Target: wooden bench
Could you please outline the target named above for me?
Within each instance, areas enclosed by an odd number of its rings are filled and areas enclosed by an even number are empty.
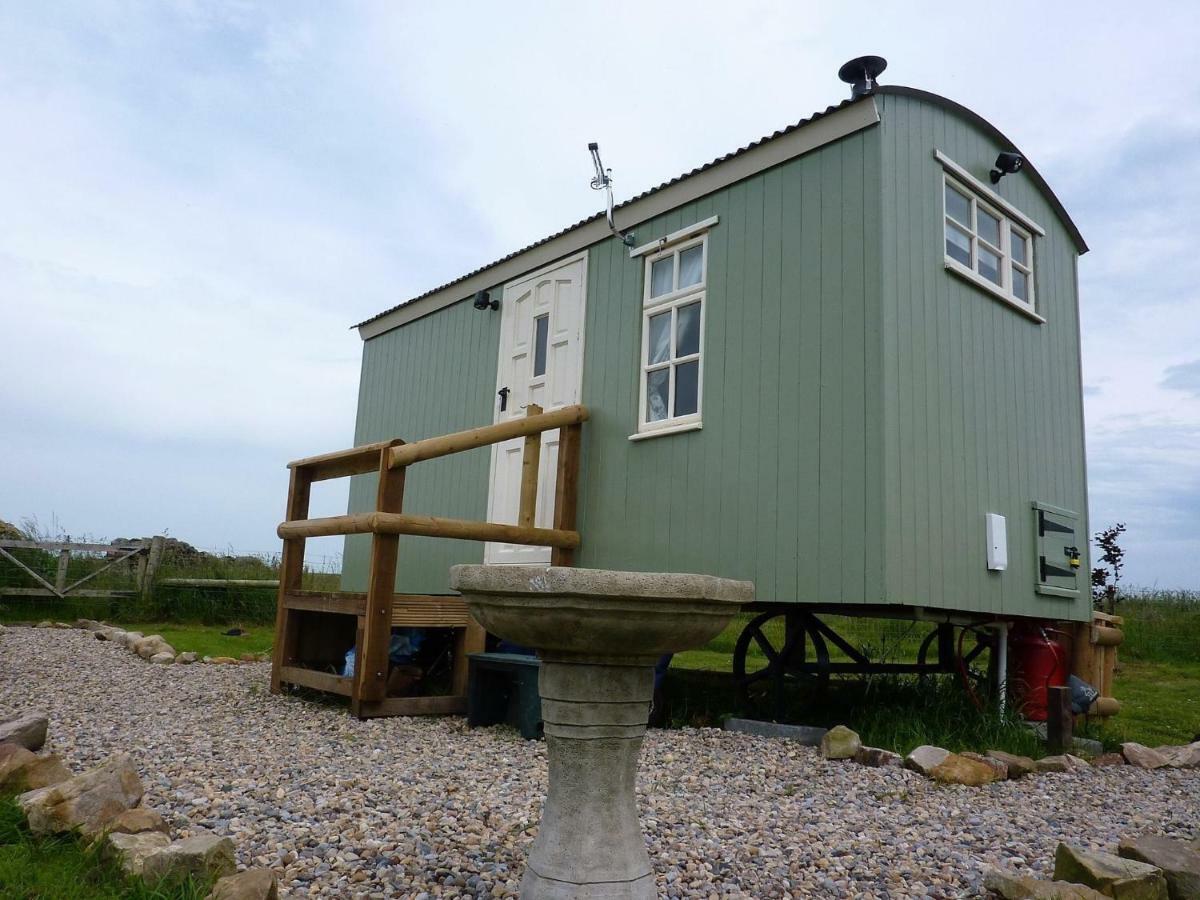
[[[467,717],[469,727],[509,724],[516,728],[526,740],[540,739],[542,733],[542,721],[538,682],[540,661],[537,657],[520,654],[487,652],[469,654]]]

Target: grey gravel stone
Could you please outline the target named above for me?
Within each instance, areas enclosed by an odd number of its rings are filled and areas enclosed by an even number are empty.
[[[546,747],[501,728],[468,730],[460,718],[354,720],[341,706],[314,704],[268,692],[269,663],[228,666],[150,666],[114,643],[95,641],[88,632],[21,629],[6,634],[0,654],[0,715],[33,707],[48,711],[53,721],[47,747],[80,772],[121,751],[132,754],[147,790],[143,803],[161,812],[179,838],[199,833],[203,821],[223,822],[213,832],[233,838],[240,867],[269,867],[279,879],[280,895],[295,898],[515,897],[546,789]],[[1123,836],[1155,832],[1188,841],[1200,838],[1200,777],[1195,769],[1086,768],[1067,776],[1035,776],[976,788],[944,787],[899,767],[874,768],[823,761],[816,750],[799,744],[712,729],[649,732],[642,753],[637,786],[639,810],[660,898],[983,898],[983,871],[998,865],[1047,880],[1058,839],[1111,852]],[[311,852],[324,843],[328,852],[320,859]]]

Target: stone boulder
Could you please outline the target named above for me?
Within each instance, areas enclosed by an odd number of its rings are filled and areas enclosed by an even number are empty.
[[[977,787],[1007,778],[1007,773],[1001,774],[994,765],[969,758],[960,754],[950,753],[942,762],[932,767],[928,773],[929,777],[943,784],[956,784]]]
[[[199,658],[197,652],[186,651],[178,654],[175,659],[175,664],[189,664],[196,663]]]
[[[1092,888],[1079,884],[1074,884],[1063,881],[1047,881],[997,869],[990,869],[985,872],[983,885],[986,889],[1008,900],[1108,900],[1107,896]]]
[[[106,628],[102,630],[94,632],[94,636],[97,640],[106,641],[117,643],[124,645],[124,635],[127,633],[122,630],[115,628]]]
[[[837,725],[831,729],[821,738],[820,749],[821,755],[826,759],[834,760],[853,759],[855,755],[862,747],[862,742],[858,734],[844,725]]]
[[[108,832],[113,833],[138,834],[149,832],[157,832],[169,836],[170,830],[168,824],[157,811],[146,807],[137,807],[125,811],[118,815],[107,827]]]
[[[57,755],[38,756],[20,745],[5,745],[13,748],[11,752],[6,752],[0,763],[0,789],[7,793],[23,793],[63,782],[71,778],[71,773]]]
[[[1152,865],[1100,851],[1091,851],[1060,841],[1056,852],[1054,874],[1055,879],[1087,885],[1110,897],[1126,900],[1168,900],[1167,883],[1160,869]]]
[[[870,767],[899,767],[903,765],[903,757],[896,753],[884,749],[863,746],[857,751],[854,757],[854,761],[859,764]]]
[[[173,651],[163,651],[150,656],[149,661],[156,664],[160,664],[169,665],[174,664],[176,655]]]
[[[1040,773],[1067,773],[1090,769],[1091,765],[1081,758],[1070,754],[1061,754],[1063,755],[1048,756],[1036,761],[1036,770]]]
[[[996,774],[996,780],[1005,780],[1009,778],[1009,771],[1008,764],[1002,760],[996,758],[973,752],[968,751],[960,754],[964,758],[982,763],[988,766],[994,770]]]
[[[1169,900],[1200,900],[1200,853],[1185,843],[1160,835],[1147,834],[1139,837],[1122,839],[1117,852],[1121,858],[1134,860],[1154,866],[1161,870],[1166,880]]]
[[[1126,764],[1123,754],[1118,753],[1104,753],[1092,759],[1089,763],[1094,767],[1123,766]]]
[[[95,633],[106,630],[110,627],[104,623],[94,620],[83,618],[75,620],[74,626],[76,629],[89,631]]]
[[[170,845],[170,837],[158,831],[145,831],[136,833],[110,832],[103,837],[102,854],[106,859],[115,859],[129,876],[142,876],[144,872],[144,865],[147,858]]]
[[[946,760],[950,752],[942,748],[929,745],[921,745],[914,749],[904,758],[904,766],[923,775],[930,776],[934,768]]]
[[[988,750],[985,755],[989,758],[1003,762],[1007,769],[1007,778],[1014,779],[1026,776],[1036,771],[1035,761],[1030,757],[1012,754],[998,750]]]
[[[1168,746],[1156,748],[1155,751],[1166,760],[1166,765],[1173,768],[1195,768],[1200,767],[1200,741],[1186,745],[1178,746]]]
[[[236,870],[235,850],[232,839],[209,833],[202,833],[191,837],[173,842],[147,856],[143,862],[142,875],[150,883],[162,881],[176,883],[190,876],[212,879],[234,874]]]
[[[159,653],[169,653],[173,661],[177,651],[159,635],[152,635],[139,639],[132,648],[139,657],[148,660]]]
[[[131,758],[126,754],[116,754],[95,768],[61,783],[28,792],[18,797],[18,802],[26,814],[30,830],[35,834],[46,834],[78,830],[88,837],[95,837],[123,812],[136,806],[145,792]]]
[[[120,637],[114,639],[115,641],[128,649],[133,650],[137,642],[145,636],[142,633],[134,631],[123,632]]]
[[[0,721],[0,743],[10,743],[19,745],[31,751],[37,751],[45,744],[48,726],[48,716],[42,712],[28,712]]]
[[[1121,751],[1126,761],[1130,765],[1145,769],[1155,769],[1165,767],[1169,765],[1167,758],[1155,750],[1135,742],[1126,742],[1121,745]]]
[[[275,875],[267,868],[253,868],[237,874],[224,877],[217,881],[207,900],[278,900],[278,887]]]
[[[237,664],[239,661],[231,657],[223,656],[209,658],[208,662],[215,664]]]

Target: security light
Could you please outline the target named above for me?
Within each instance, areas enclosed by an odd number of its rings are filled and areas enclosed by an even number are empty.
[[[499,301],[490,299],[490,293],[484,289],[474,294],[473,305],[476,310],[485,310],[490,309],[494,311],[499,308]]]
[[[1011,152],[1002,152],[997,156],[994,168],[990,172],[990,179],[993,184],[998,183],[1003,175],[1008,174],[1013,174],[1019,171],[1023,165],[1023,159],[1019,154]]]

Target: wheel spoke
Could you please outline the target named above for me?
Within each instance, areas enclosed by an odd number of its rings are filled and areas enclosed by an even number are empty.
[[[770,667],[776,666],[779,656],[766,637],[761,630],[756,630],[753,634],[753,638],[768,659]]]

